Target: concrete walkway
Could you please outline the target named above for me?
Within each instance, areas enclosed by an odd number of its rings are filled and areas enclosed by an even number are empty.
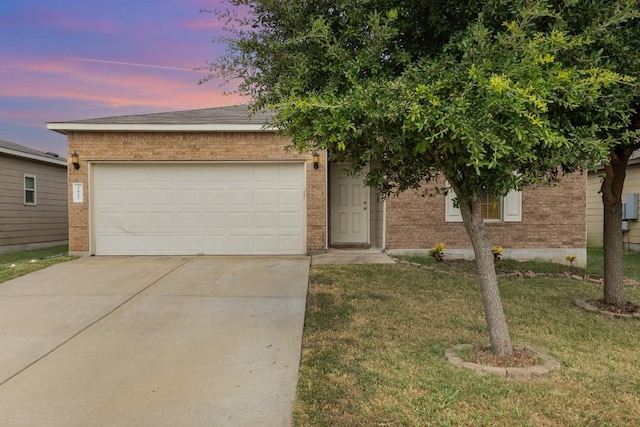
[[[312,256],[312,265],[334,265],[357,264],[392,264],[396,262],[386,253],[382,253],[380,249],[354,250],[346,249],[331,249],[329,252],[322,254]]]
[[[57,265],[0,285],[0,425],[8,426],[289,426],[292,401],[295,397],[308,278],[309,257],[92,257]]]

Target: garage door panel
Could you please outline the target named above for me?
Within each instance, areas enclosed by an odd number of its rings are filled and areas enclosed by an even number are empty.
[[[254,174],[253,178],[256,183],[270,184],[272,187],[274,183],[278,183],[279,174],[278,169],[273,167],[269,165],[259,165],[254,168]]]
[[[285,229],[294,230],[299,230],[303,227],[302,221],[297,212],[288,212],[278,212],[278,227]]]
[[[278,246],[280,251],[285,252],[293,251],[298,244],[297,235],[293,234],[294,235],[278,235]]]
[[[244,234],[240,235],[234,234],[228,235],[228,247],[230,252],[235,253],[241,253],[247,250],[247,248],[253,248],[253,236]]]
[[[149,201],[149,194],[148,190],[144,189],[123,189],[121,192],[121,198],[122,202],[132,206],[138,205],[139,206],[146,206]]]
[[[148,191],[149,195],[148,199],[150,204],[155,207],[160,206],[173,206],[176,204],[175,195],[175,190],[171,188],[156,188],[150,187]]]
[[[175,184],[176,180],[176,167],[169,165],[165,165],[167,166],[156,168],[147,168],[146,175],[146,184],[155,184],[159,186],[170,186]]]
[[[247,230],[248,233],[253,226],[253,213],[247,212],[237,211],[228,213],[228,224],[229,228],[234,229],[233,232],[236,233],[239,231],[236,229]]]
[[[293,187],[297,187],[300,182],[304,182],[305,178],[304,173],[305,173],[304,168],[278,168],[278,181],[280,185],[288,185]]]
[[[242,207],[249,208],[252,203],[252,193],[250,189],[234,188],[229,188],[227,195],[227,205],[234,208],[238,207]]]
[[[263,212],[254,212],[253,217],[254,223],[254,227],[259,229],[263,229],[267,228],[271,230],[276,230],[278,223],[277,219],[278,217],[278,212],[265,211]]]
[[[196,190],[186,189],[182,189],[177,191],[176,198],[178,205],[183,207],[188,206],[199,206],[201,201],[201,195],[200,191]]]
[[[275,247],[278,247],[278,236],[270,235],[256,235],[255,238],[255,244],[256,250],[262,253],[267,253]]]
[[[175,214],[172,212],[151,212],[149,215],[150,219],[149,223],[151,227],[151,229],[157,232],[167,232],[173,230],[175,227]]]
[[[202,227],[202,219],[200,213],[196,212],[175,212],[175,225],[177,230],[183,232],[187,232],[187,234],[190,230],[193,234],[197,235],[200,231]]]
[[[174,254],[178,255],[203,254],[219,255],[226,254],[304,254],[304,167],[303,163],[271,164],[166,164],[93,164],[93,234],[96,254]]]
[[[202,182],[207,184],[208,187],[212,185],[216,186],[220,186],[224,183],[228,181],[227,176],[227,168],[221,167],[212,167],[208,168],[203,168],[201,175]]]
[[[204,208],[208,209],[225,210],[227,203],[227,197],[225,189],[213,189],[209,188],[202,191],[202,203]]]
[[[168,246],[168,250],[169,254],[198,254],[203,253],[200,236],[190,235],[179,235],[167,240],[170,242],[170,246]]]
[[[225,229],[227,226],[227,216],[226,212],[204,212],[202,215],[202,223],[204,231],[210,230]]]
[[[278,204],[281,206],[287,206],[287,205],[296,207],[296,209],[299,204],[299,200],[303,197],[303,192],[301,189],[291,188],[287,188],[283,189],[278,189]]]
[[[248,183],[253,181],[253,169],[248,166],[246,167],[227,167],[227,177],[226,182],[238,184],[236,183]]]
[[[214,235],[202,235],[202,242],[203,252],[209,254],[213,255],[217,255],[226,254],[226,249],[224,249],[228,247],[228,237],[225,235],[218,234]]]
[[[149,227],[148,220],[148,216],[147,212],[128,212],[122,215],[122,227],[125,231],[130,232],[146,232]]]
[[[148,176],[150,172],[147,168],[133,168],[121,167],[120,182],[127,182],[139,185],[144,185],[148,180]]]
[[[101,240],[97,242],[96,252],[105,255],[116,255],[120,254],[127,255],[133,255],[138,254],[143,251],[148,247],[147,238],[146,236],[131,235],[105,235]]]
[[[277,189],[271,188],[258,188],[253,190],[253,200],[254,206],[259,207],[262,209],[266,207],[276,208],[278,205],[278,193]]]
[[[101,193],[101,199],[102,206],[109,206],[111,205],[119,207],[122,203],[122,196],[121,198],[122,191],[116,187],[116,189],[112,188],[105,187]]]

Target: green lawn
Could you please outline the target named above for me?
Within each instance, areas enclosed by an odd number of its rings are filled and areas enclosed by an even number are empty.
[[[55,264],[72,260],[78,257],[68,256],[68,248],[65,244],[64,246],[59,246],[41,249],[13,252],[0,254],[0,283],[10,280],[15,278],[50,266]]]
[[[625,276],[640,282],[640,252],[628,251],[623,251],[623,268]],[[602,276],[603,272],[603,248],[587,248],[587,267],[586,269],[589,274],[594,275]]]
[[[294,423],[298,426],[636,426],[640,418],[640,320],[613,320],[584,312],[574,306],[572,300],[581,297],[599,298],[602,292],[600,285],[561,278],[500,278],[500,285],[513,343],[534,345],[556,357],[563,367],[545,378],[516,380],[487,376],[452,366],[444,358],[445,350],[459,343],[487,342],[488,338],[477,283],[474,278],[399,265],[314,266],[311,272],[298,391],[294,409]],[[627,289],[629,300],[640,303],[640,287]]]

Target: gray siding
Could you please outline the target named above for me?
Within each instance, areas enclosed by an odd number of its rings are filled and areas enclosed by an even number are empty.
[[[68,234],[67,172],[65,167],[61,166],[8,156],[0,154],[0,250],[10,248],[18,249],[36,246],[44,246],[48,243],[56,243],[68,241]],[[24,205],[24,174],[36,176],[36,205]]]

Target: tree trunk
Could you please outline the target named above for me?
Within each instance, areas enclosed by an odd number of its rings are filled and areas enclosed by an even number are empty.
[[[626,166],[629,158],[634,150],[632,146],[617,146],[611,149],[609,163],[605,168],[605,176],[602,182],[601,189],[604,215],[603,230],[604,262],[604,301],[611,304],[620,305],[626,302],[625,297],[623,269],[622,263],[623,249],[623,233],[621,228],[622,218],[622,210],[621,201],[623,188],[626,175]]]
[[[477,197],[470,201],[463,201],[459,203],[464,225],[473,246],[484,310],[488,328],[492,352],[496,355],[511,355],[513,350],[499,291],[495,268],[494,257],[491,251],[491,241],[481,216],[480,203]]]

